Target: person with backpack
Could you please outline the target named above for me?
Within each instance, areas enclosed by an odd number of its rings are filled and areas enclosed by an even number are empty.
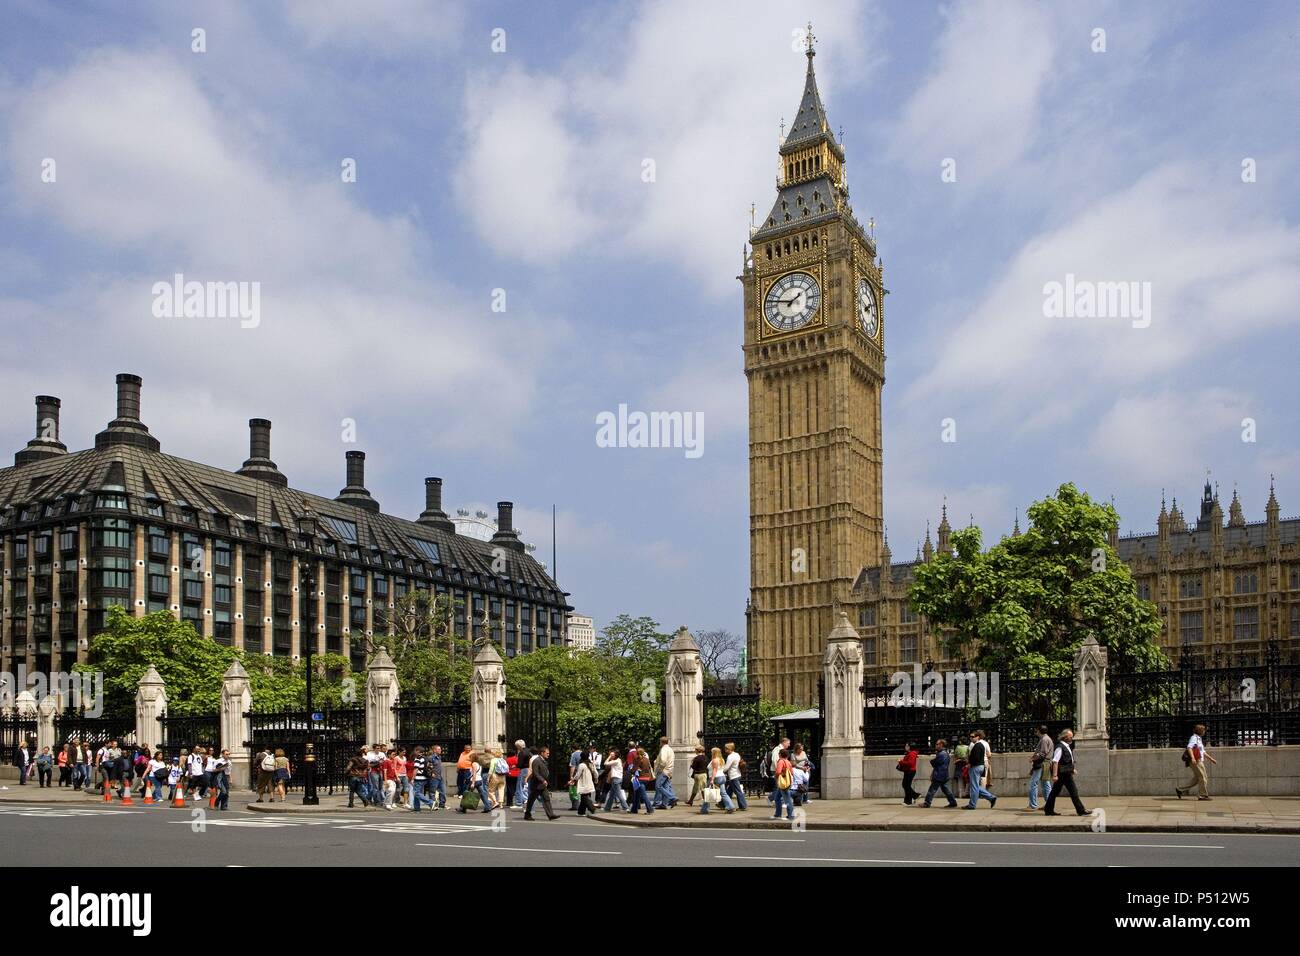
[[[493,748],[490,752],[490,760],[487,784],[487,792],[491,796],[494,808],[507,806],[506,799],[506,782],[509,778],[509,767],[506,759],[499,750]]]
[[[147,777],[147,769],[151,756],[152,751],[147,743],[134,749],[133,758],[133,772],[139,791],[139,795],[142,799],[149,785]]]
[[[991,750],[981,730],[974,730],[970,735],[971,742],[967,758],[968,762],[970,801],[965,810],[976,810],[981,796],[988,800],[991,809],[996,806],[997,797],[983,786],[982,781],[991,778]]]
[[[1028,806],[1024,808],[1025,812],[1033,812],[1038,810],[1038,798],[1040,789],[1045,801],[1050,794],[1050,759],[1053,752],[1053,743],[1045,725],[1037,727],[1039,740],[1035,750],[1030,756],[1030,772],[1028,780]]]
[[[918,752],[914,741],[908,741],[905,747],[905,753],[897,765],[897,769],[902,772],[903,803],[907,806],[912,806],[915,800],[921,796],[912,786],[917,769]]]
[[[1194,789],[1198,790],[1198,800],[1211,800],[1208,794],[1208,778],[1206,762],[1217,764],[1217,760],[1209,753],[1204,740],[1207,729],[1204,724],[1196,724],[1182,756],[1183,763],[1193,773],[1190,782],[1183,786],[1174,788],[1179,799]]]
[[[646,785],[653,779],[651,762],[644,749],[638,748],[630,771],[632,792],[629,812],[635,816],[640,805],[644,803],[648,815],[652,815],[655,809],[647,792]]]
[[[746,762],[736,750],[735,742],[728,742],[724,745],[725,761],[724,759],[725,786],[737,809],[742,812],[747,810],[747,802],[745,797],[743,779],[744,772],[747,768]]]
[[[954,749],[953,760],[955,771],[955,782],[956,794],[959,799],[965,799],[968,793],[969,770],[968,765],[969,743],[959,741]]]
[[[949,786],[949,781],[951,757],[946,748],[947,742],[943,739],[939,739],[936,743],[934,756],[929,760],[932,768],[929,786],[925,795],[923,804],[924,808],[930,808],[936,791],[941,791],[948,800],[947,808],[954,808],[958,807],[958,801]]]
[[[350,760],[346,770],[349,788],[347,808],[355,808],[355,799],[360,798],[363,809],[371,806],[371,794],[368,781],[369,773],[369,765],[366,759],[366,750],[362,747]]]
[[[210,783],[216,792],[215,810],[227,811],[230,787],[229,780],[230,760],[229,751],[223,749],[217,757],[213,758],[210,774]]]
[[[783,748],[778,752],[778,758],[773,766],[774,776],[774,782],[773,801],[775,810],[774,819],[780,819],[782,804],[786,806],[788,819],[794,820],[794,805],[792,800],[793,774],[793,765],[790,759],[790,751]]]
[[[535,802],[540,800],[548,820],[554,820],[558,816],[552,808],[549,791],[549,765],[550,747],[542,744],[530,760],[527,777],[529,792],[523,819],[533,821],[532,809]]]
[[[275,768],[275,752],[267,745],[258,754],[255,759],[255,765],[257,776],[257,803],[263,802],[263,794],[267,795],[269,801],[273,801],[274,776]]]

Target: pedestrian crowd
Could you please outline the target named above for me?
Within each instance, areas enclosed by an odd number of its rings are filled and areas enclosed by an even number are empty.
[[[25,742],[20,744],[15,755],[20,785],[26,785],[34,776],[41,788],[67,788],[71,790],[103,792],[107,800],[114,794],[125,802],[134,795],[151,804],[188,799],[207,800],[212,809],[227,810],[230,787],[230,752],[197,746],[193,750],[183,749],[169,760],[162,750],[154,750],[147,744],[131,744],[112,739],[97,746],[82,739],[70,739],[54,753],[48,746],[35,753],[35,747]],[[52,781],[55,769],[59,772],[57,785]]]

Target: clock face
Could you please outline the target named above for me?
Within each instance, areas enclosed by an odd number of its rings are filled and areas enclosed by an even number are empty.
[[[815,315],[820,305],[820,289],[815,279],[807,273],[795,272],[781,277],[770,287],[764,301],[764,316],[769,326],[780,331],[793,331],[807,325]]]
[[[869,282],[865,279],[859,279],[858,288],[858,310],[861,326],[865,334],[870,338],[875,338],[879,330],[879,315],[875,295]]]

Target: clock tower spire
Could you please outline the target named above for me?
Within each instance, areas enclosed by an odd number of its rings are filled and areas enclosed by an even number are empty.
[[[804,706],[814,704],[825,637],[835,625],[835,608],[852,602],[851,587],[860,569],[878,564],[882,537],[882,461],[880,399],[884,378],[882,276],[874,240],[856,219],[848,196],[844,148],[832,130],[817,84],[815,39],[810,24],[805,48],[807,67],[798,108],[778,151],[777,195],[769,214],[757,223],[741,282],[744,290],[743,339],[750,414],[751,589],[747,647],[749,674],[769,697]]]

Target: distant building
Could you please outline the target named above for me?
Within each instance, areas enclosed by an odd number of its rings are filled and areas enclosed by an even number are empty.
[[[1156,605],[1162,624],[1161,647],[1175,662],[1185,653],[1259,659],[1267,643],[1276,642],[1285,659],[1295,660],[1300,653],[1300,518],[1283,518],[1271,484],[1263,521],[1247,522],[1235,490],[1225,519],[1216,491],[1206,482],[1196,523],[1190,526],[1174,498],[1171,511],[1162,500],[1155,533],[1112,535],[1109,542],[1133,574],[1138,596]],[[908,594],[917,566],[931,561],[937,553],[952,553],[950,523],[943,507],[936,549],[927,534],[914,562],[894,563],[886,540],[880,565],[861,570],[853,592],[858,611],[856,624],[863,641],[864,668],[870,677],[882,677],[904,666],[932,661],[943,670],[960,664],[943,647],[944,632],[910,607]],[[1018,519],[1012,533],[1020,534]]]
[[[349,654],[357,666],[365,663],[361,637],[391,627],[385,616],[408,589],[448,595],[454,604],[456,635],[497,641],[507,657],[562,642],[568,597],[530,554],[512,526],[513,504],[502,501],[487,541],[463,534],[441,508],[442,479],[425,478],[426,508],[414,519],[384,513],[364,485],[364,452],[346,451],[346,487],[333,499],[293,489],[270,456],[270,421],[250,420],[250,458],[234,471],[166,455],[140,418],[141,379],[119,374],[116,416],[87,449],[70,453],[59,437],[59,398],[37,396],[37,434],[0,474],[0,670],[55,671],[86,660],[89,640],[102,630],[108,607],[119,605],[135,616],[166,610],[218,643],[274,656],[295,657],[312,641],[315,653]],[[315,575],[315,593],[299,592],[300,575],[307,568]]]
[[[589,650],[595,647],[595,631],[592,617],[570,614],[567,618],[567,633],[568,645],[576,649]]]

